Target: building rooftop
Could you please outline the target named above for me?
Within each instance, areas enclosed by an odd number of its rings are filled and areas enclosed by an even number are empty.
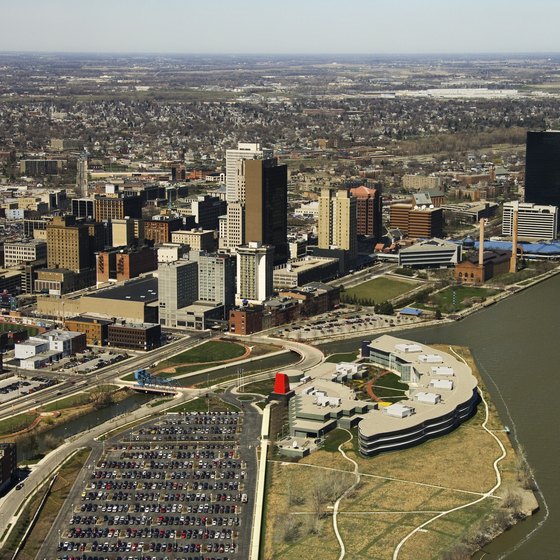
[[[383,433],[406,429],[421,424],[425,421],[440,417],[455,410],[458,406],[469,400],[477,386],[477,381],[470,368],[463,362],[449,354],[419,343],[399,339],[389,335],[383,335],[369,343],[369,347],[389,353],[403,361],[411,364],[419,375],[419,383],[410,383],[410,396],[412,397],[419,392],[432,392],[433,386],[432,381],[440,379],[433,371],[433,361],[425,359],[425,356],[437,356],[441,361],[441,366],[452,368],[455,374],[453,390],[441,390],[442,401],[436,404],[430,404],[410,399],[400,401],[400,406],[408,406],[415,409],[415,413],[403,418],[397,418],[386,414],[382,414],[380,410],[373,410],[364,415],[363,419],[360,423],[360,433],[367,437]],[[411,346],[420,347],[420,352],[403,351],[404,347]]]
[[[158,279],[154,277],[148,277],[131,280],[122,285],[111,288],[87,295],[87,297],[125,301],[130,301],[151,303],[158,299]]]

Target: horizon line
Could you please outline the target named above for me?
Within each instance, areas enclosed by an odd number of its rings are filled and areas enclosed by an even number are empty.
[[[0,50],[0,55],[17,55],[21,54],[32,55],[109,55],[168,56],[220,56],[224,57],[247,56],[255,56],[259,57],[268,56],[343,56],[452,56],[456,55],[467,56],[485,55],[502,56],[541,56],[560,55],[560,51],[456,51],[442,52],[432,51],[410,52],[297,52],[215,52],[163,51],[118,51],[78,50],[74,51],[58,50]]]

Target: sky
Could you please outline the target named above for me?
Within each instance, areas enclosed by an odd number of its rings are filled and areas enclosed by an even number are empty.
[[[560,0],[276,0],[61,0],[0,0],[0,51],[163,53],[256,54],[328,54],[455,53],[560,52],[560,35],[557,30],[560,19]]]

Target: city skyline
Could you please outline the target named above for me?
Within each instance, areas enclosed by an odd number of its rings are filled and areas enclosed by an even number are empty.
[[[549,0],[540,0],[530,3],[474,0],[468,4],[451,6],[441,0],[430,0],[420,3],[409,0],[400,0],[390,5],[375,1],[351,0],[342,6],[331,0],[310,0],[304,3],[287,0],[280,7],[258,5],[242,0],[233,5],[221,0],[203,4],[190,1],[167,0],[163,2],[122,0],[117,3],[100,0],[93,10],[88,6],[64,0],[43,3],[32,0],[24,4],[3,5],[4,21],[24,22],[26,32],[22,33],[19,25],[6,26],[0,41],[0,52],[66,52],[192,54],[382,54],[553,53],[559,50],[555,37],[555,22],[560,14],[560,6]]]

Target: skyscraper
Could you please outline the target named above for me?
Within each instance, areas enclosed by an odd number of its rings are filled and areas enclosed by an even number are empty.
[[[287,165],[278,165],[276,158],[261,160],[244,160],[245,205],[244,242],[259,242],[265,245],[274,245],[274,264],[282,264],[286,262],[288,257],[287,230]]]
[[[381,237],[382,231],[382,198],[379,190],[366,187],[367,186],[361,186],[350,189],[350,193],[352,197],[356,198],[357,228],[357,234],[372,237],[377,240]]]
[[[319,200],[318,247],[323,249],[336,248],[348,251],[350,258],[355,257],[357,253],[357,239],[356,198],[352,197],[347,189],[340,189],[335,191],[327,188],[322,188]]]
[[[257,242],[251,242],[245,245],[236,248],[237,256],[237,282],[236,303],[240,304],[245,301],[252,303],[262,303],[273,293],[273,258],[274,248]]]
[[[560,131],[527,132],[526,155],[525,191],[525,201],[536,204],[560,206]]]
[[[266,159],[272,157],[272,150],[263,148],[259,143],[238,143],[237,149],[231,149],[226,151],[226,202],[245,201],[244,184],[243,172],[241,166],[241,161],[249,159]]]

